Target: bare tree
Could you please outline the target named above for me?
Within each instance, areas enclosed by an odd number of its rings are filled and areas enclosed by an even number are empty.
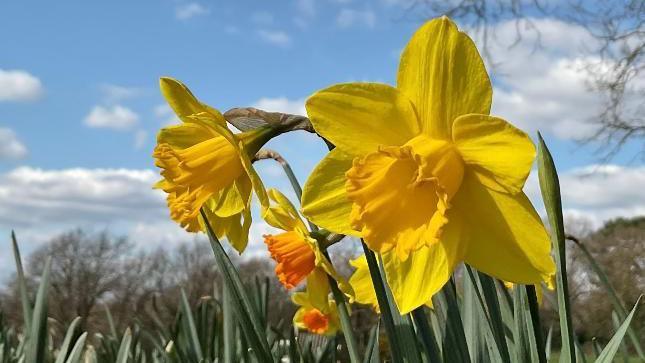
[[[597,123],[596,131],[589,137],[580,141],[587,143],[594,141],[606,162],[632,140],[640,145],[640,151],[636,152],[635,158],[645,159],[645,120],[643,116],[645,109],[645,3],[641,0],[571,0],[562,2],[541,0],[411,0],[405,13],[430,17],[447,15],[479,34],[483,40],[483,55],[494,65],[496,61],[489,50],[490,41],[496,38],[495,24],[508,20],[515,21],[515,44],[521,42],[527,33],[531,33],[536,41],[535,47],[540,45],[540,29],[533,23],[536,18],[548,17],[582,25],[597,41],[598,45],[587,51],[598,60],[583,69],[587,77],[590,90],[600,94],[602,106],[591,122]]]

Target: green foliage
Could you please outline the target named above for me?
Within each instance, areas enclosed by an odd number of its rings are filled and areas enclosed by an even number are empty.
[[[360,351],[352,339],[346,340],[340,334],[335,337],[324,337],[296,331],[293,327],[284,335],[280,326],[270,326],[269,281],[257,279],[246,286],[218,240],[210,232],[211,246],[224,283],[196,302],[191,302],[183,291],[180,296],[179,309],[173,321],[164,321],[152,310],[147,311],[157,328],[144,330],[134,320],[122,334],[117,329],[109,309],[104,308],[109,332],[92,336],[82,330],[81,318],[72,320],[61,338],[54,334],[48,316],[48,296],[51,260],[46,263],[33,301],[28,295],[17,241],[13,238],[13,245],[24,325],[19,329],[10,326],[0,311],[0,363],[103,363],[282,362],[321,362],[351,361],[373,363],[378,361],[449,363],[518,362],[543,363],[547,361],[612,363],[620,351],[627,362],[629,348],[641,353],[638,340],[629,328],[641,299],[628,313],[602,268],[584,246],[579,246],[614,303],[615,334],[604,347],[597,339],[593,341],[593,352],[583,352],[573,329],[569,294],[567,289],[564,238],[557,172],[544,143],[540,137],[540,182],[553,233],[553,241],[557,264],[557,302],[560,314],[562,352],[552,355],[552,346],[558,335],[551,327],[544,331],[538,313],[538,301],[535,287],[518,285],[510,292],[498,281],[467,266],[457,272],[441,291],[432,298],[433,308],[422,307],[408,315],[400,316],[385,279],[377,255],[365,248],[366,257],[380,307],[382,321],[373,326],[366,343]],[[348,334],[348,323],[342,326]],[[616,221],[611,227],[626,221]]]

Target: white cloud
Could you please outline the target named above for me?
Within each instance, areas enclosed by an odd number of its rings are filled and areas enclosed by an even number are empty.
[[[278,46],[283,47],[288,47],[291,43],[291,38],[286,32],[282,31],[274,31],[262,29],[257,32],[261,39],[268,43]]]
[[[6,70],[0,69],[0,101],[33,101],[39,99],[44,92],[44,89],[41,82],[38,78],[23,70]]]
[[[15,133],[12,129],[0,127],[0,160],[12,160],[21,159],[27,156],[28,150],[26,146],[20,141]]]
[[[133,98],[141,95],[142,91],[141,89],[132,87],[127,87],[111,84],[100,84],[100,89],[104,96],[105,101],[109,103],[119,102],[124,100]]]
[[[108,128],[116,130],[126,130],[131,128],[139,122],[139,115],[130,109],[120,105],[108,106],[100,106],[98,105],[93,107],[93,108],[84,120],[85,125],[94,128]]]
[[[336,19],[337,25],[341,28],[348,28],[356,25],[359,26],[364,26],[368,28],[373,28],[376,24],[376,14],[371,10],[356,10],[352,9],[344,8],[339,13]]]
[[[599,227],[607,220],[619,217],[631,217],[645,215],[645,193],[642,192],[645,185],[645,166],[637,166],[633,167],[613,165],[591,165],[585,167],[573,169],[565,172],[561,172],[559,176],[564,213],[576,217],[583,217],[591,221],[595,227]],[[533,172],[529,178],[525,189],[530,198],[535,201],[541,201],[537,173]],[[542,204],[536,202],[536,206]]]
[[[488,50],[496,63],[495,67],[487,67],[492,71],[495,81],[492,113],[504,118],[533,135],[538,130],[549,132],[561,139],[579,139],[591,135],[597,127],[593,120],[602,104],[600,95],[589,90],[586,68],[592,65],[597,65],[600,61],[585,51],[596,46],[597,42],[583,27],[551,19],[532,19],[533,25],[539,29],[539,33],[529,30],[525,31],[521,42],[515,45],[517,32],[515,21],[503,22],[491,29],[489,34],[494,34],[494,38],[489,41]],[[481,51],[484,43],[476,35],[475,40]]]
[[[118,169],[93,169],[79,168],[56,170],[46,170],[29,167],[20,167],[0,175],[0,225],[7,228],[28,227],[37,227],[43,225],[61,224],[82,225],[86,223],[96,223],[109,224],[121,221],[136,220],[142,221],[158,219],[166,214],[163,192],[152,189],[152,185],[160,178],[154,170]]]
[[[279,112],[300,115],[306,115],[305,100],[301,99],[291,100],[285,97],[280,97],[274,98],[262,97],[252,105],[252,107],[272,112]]]
[[[195,2],[184,4],[176,7],[175,12],[175,17],[179,20],[187,20],[199,16],[206,15],[210,12],[208,8],[200,4]]]

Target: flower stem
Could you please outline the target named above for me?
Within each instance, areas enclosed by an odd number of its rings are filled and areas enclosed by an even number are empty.
[[[352,329],[349,311],[349,307],[343,293],[339,288],[337,282],[330,276],[328,276],[330,287],[338,309],[342,329],[345,339],[351,363],[357,363],[361,361],[359,355],[355,337]],[[289,164],[278,152],[267,149],[262,149],[256,155],[254,160],[273,159],[281,165],[300,203],[302,196],[302,188]],[[327,246],[322,244],[319,239],[317,241],[319,246],[325,257],[331,264],[331,260],[326,248]],[[311,231],[318,231],[319,229],[316,225],[308,221]]]

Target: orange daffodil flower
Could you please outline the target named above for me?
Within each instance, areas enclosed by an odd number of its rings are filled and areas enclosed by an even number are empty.
[[[329,291],[328,278],[326,273],[319,269],[314,269],[308,278],[307,285],[307,289],[303,292],[298,292],[292,295],[292,301],[299,307],[294,316],[293,321],[294,325],[299,328],[317,334],[330,336],[335,335],[340,326],[339,317],[336,304],[329,296]]]
[[[263,236],[271,256],[277,263],[275,271],[278,278],[285,288],[291,289],[307,278],[307,285],[320,284],[320,279],[308,280],[313,272],[319,270],[335,279],[338,283],[341,290],[347,294],[352,296],[352,291],[345,279],[337,273],[329,261],[318,247],[316,240],[311,237],[307,228],[296,209],[286,196],[276,189],[269,189],[267,193],[272,205],[263,211],[263,217],[268,224],[285,232],[273,235],[269,234]],[[327,280],[323,279],[326,290],[329,291]]]
[[[335,303],[329,298],[330,288],[328,276],[334,278],[338,283],[339,287],[345,294],[352,296],[353,292],[350,286],[343,277],[338,274],[319,248],[316,240],[311,237],[307,228],[293,204],[279,191],[275,189],[269,189],[267,193],[272,205],[263,211],[263,217],[268,224],[285,232],[273,235],[264,235],[265,242],[272,257],[277,263],[275,271],[280,282],[288,289],[292,289],[305,279],[307,284],[306,291],[295,293],[292,297],[293,302],[300,306],[293,320],[295,325],[316,334],[332,335],[339,329],[338,314]]]
[[[256,191],[262,205],[268,205],[268,200],[262,183],[251,165],[250,160],[265,142],[280,132],[268,127],[241,133],[235,135],[227,128],[225,119],[219,111],[202,103],[194,97],[187,87],[180,82],[170,78],[161,78],[160,83],[161,92],[182,123],[161,129],[157,137],[157,144],[153,153],[155,163],[161,170],[162,180],[154,186],[168,193],[167,200],[171,217],[189,232],[204,231],[204,223],[199,211],[203,206],[215,234],[219,237],[226,236],[234,248],[241,253],[246,247],[248,240],[248,233],[251,223],[251,211],[250,206],[252,190]]]
[[[464,261],[481,271],[504,280],[527,284],[536,284],[555,272],[547,233],[538,215],[522,190],[536,153],[534,145],[526,134],[501,118],[489,116],[492,96],[492,87],[482,60],[472,40],[458,29],[452,21],[445,17],[426,22],[414,35],[402,53],[396,87],[374,83],[349,83],[335,85],[315,93],[306,102],[307,113],[317,132],[336,146],[317,166],[304,187],[302,212],[313,222],[333,232],[362,237],[371,249],[382,254],[387,279],[401,314],[406,313],[426,303],[446,282],[457,264]]]

